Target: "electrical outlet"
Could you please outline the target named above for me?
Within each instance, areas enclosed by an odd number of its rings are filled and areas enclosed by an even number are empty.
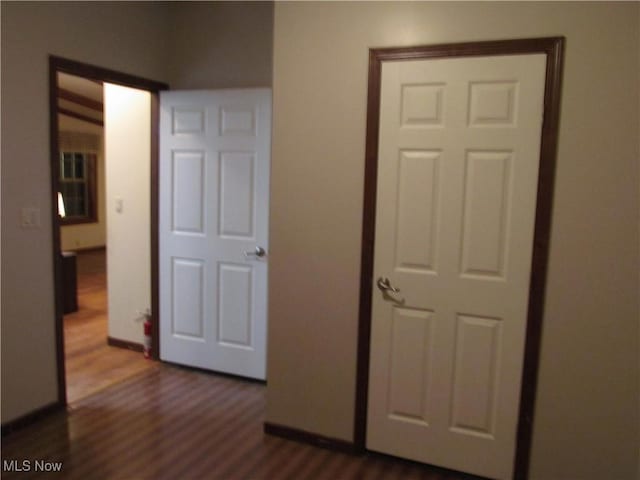
[[[40,221],[40,209],[36,207],[23,207],[21,211],[21,228],[39,228],[41,224]]]

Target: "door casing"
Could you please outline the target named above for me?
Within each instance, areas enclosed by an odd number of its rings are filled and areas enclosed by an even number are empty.
[[[64,342],[63,307],[61,300],[62,286],[62,278],[60,224],[57,208],[59,150],[57,104],[57,73],[62,72],[102,82],[106,82],[147,91],[151,94],[151,121],[150,190],[151,194],[150,205],[151,300],[152,318],[152,358],[159,359],[159,338],[157,333],[159,324],[158,235],[158,191],[159,120],[158,93],[169,88],[168,84],[96,66],[51,55],[49,59],[49,93],[50,139],[51,191],[52,247],[54,282],[56,358],[58,393],[58,404],[67,405]]]
[[[366,449],[366,435],[372,302],[373,267],[375,235],[381,72],[382,62],[395,61],[461,57],[486,56],[543,53],[547,55],[544,101],[544,116],[542,128],[539,172],[536,205],[534,238],[526,331],[526,338],[514,472],[514,478],[526,478],[528,470],[542,326],[545,287],[549,250],[552,203],[558,134],[564,43],[564,37],[551,37],[409,47],[370,49],[369,58],[364,190],[359,313],[354,440],[355,447],[362,452]]]

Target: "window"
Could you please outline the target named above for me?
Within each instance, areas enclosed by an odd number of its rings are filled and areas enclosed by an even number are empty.
[[[64,214],[61,219],[62,224],[92,223],[97,221],[96,196],[96,156],[93,154],[77,152],[60,152],[59,187],[64,206]]]

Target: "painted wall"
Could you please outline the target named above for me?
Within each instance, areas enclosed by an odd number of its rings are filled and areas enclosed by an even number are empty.
[[[167,56],[169,69],[169,82],[173,89],[201,89],[239,87],[260,87],[271,86],[272,76],[273,10],[273,2],[172,2],[171,7],[171,40],[168,46]]]
[[[2,397],[1,422],[5,423],[56,401],[58,393],[56,380],[52,250],[49,150],[48,54],[52,54],[169,83],[178,88],[209,88],[271,85],[272,21],[273,4],[265,2],[252,3],[146,2],[0,2],[1,20],[2,163],[1,168],[2,223],[1,330]],[[40,208],[40,228],[20,229],[20,211],[24,206]]]
[[[276,4],[274,35],[274,106],[270,251],[268,391],[267,421],[350,441],[353,433],[367,82],[368,48],[377,47],[562,35],[567,38],[563,99],[549,269],[531,465],[531,479],[633,479],[638,475],[639,285],[638,275],[639,163],[639,5],[635,3],[481,2],[411,2],[407,3],[285,2]]]
[[[144,338],[141,323],[136,321],[146,309],[151,309],[150,289],[150,141],[150,96],[148,92],[105,83],[104,90],[105,112],[105,133],[107,234],[108,308],[109,313],[108,332],[110,337],[142,344]]]
[[[350,441],[352,432],[366,97],[367,49],[373,47],[563,34],[568,38],[559,159],[540,380],[534,436],[532,478],[635,478],[637,465],[638,385],[638,185],[638,64],[638,4],[584,3],[412,3],[406,4],[375,3],[277,4],[275,17],[274,78],[275,109],[272,185],[269,420]],[[208,27],[215,19],[188,14],[173,21],[176,6],[152,3],[65,3],[1,2],[2,31],[2,154],[1,177],[2,215],[2,423],[7,422],[56,400],[52,263],[49,248],[51,241],[48,150],[48,100],[47,55],[51,53],[191,88],[226,86],[223,70],[239,68],[237,62],[222,54],[217,65],[172,61],[167,53],[191,34],[202,51],[218,51],[218,33]],[[18,225],[22,206],[41,208],[41,228],[25,230]],[[266,53],[272,50],[262,34],[252,33]],[[181,78],[175,65],[183,65],[190,74]],[[198,25],[188,33],[190,19]]]
[[[1,418],[4,423],[56,401],[58,397],[55,354],[51,210],[49,151],[48,55],[53,54],[159,80],[165,80],[165,62],[163,56],[169,17],[167,10],[152,3],[66,2],[1,2],[1,91],[2,141],[1,150],[2,218],[1,341],[2,397]],[[33,229],[20,228],[20,211],[24,206],[40,208],[40,227]]]
[[[65,225],[61,227],[61,249],[65,251],[98,247],[104,247],[106,243],[106,212],[105,203],[106,199],[105,176],[105,166],[103,150],[103,127],[63,115],[58,115],[60,135],[60,148],[69,151],[81,151],[96,154],[96,172],[98,215],[97,222],[73,225]],[[96,137],[97,141],[95,148],[92,141],[84,141],[84,134]]]

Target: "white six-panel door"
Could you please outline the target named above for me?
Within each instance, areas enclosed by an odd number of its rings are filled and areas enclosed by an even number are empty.
[[[382,71],[377,192],[377,206],[367,438],[368,449],[494,478],[511,478],[514,459],[526,325],[543,108],[546,55],[526,55],[383,62]],[[380,278],[389,280],[387,284],[376,285]]]
[[[160,255],[160,353],[161,360],[264,380],[266,375],[267,267],[270,152],[271,93],[268,89],[189,91],[163,91],[160,98],[160,200],[159,205]]]

